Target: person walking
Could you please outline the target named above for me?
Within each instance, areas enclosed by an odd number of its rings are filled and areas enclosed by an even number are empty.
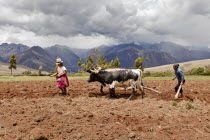
[[[185,79],[184,74],[180,68],[179,69],[179,64],[174,64],[173,67],[175,74],[176,75],[175,78],[171,79],[174,80],[177,78],[178,82],[178,84],[176,84],[175,88],[174,86],[175,92],[177,92],[181,84],[182,86],[185,82]],[[183,97],[183,90],[181,86],[180,92],[182,97]]]
[[[67,93],[67,88],[69,85],[69,83],[67,75],[67,70],[65,66],[63,64],[63,60],[62,62],[61,58],[57,58],[56,61],[57,68],[55,73],[49,76],[51,76],[51,77],[56,75],[56,80],[57,84],[56,87],[57,87],[62,91],[61,94],[62,95],[66,95]]]

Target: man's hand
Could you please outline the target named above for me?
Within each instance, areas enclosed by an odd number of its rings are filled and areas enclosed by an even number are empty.
[[[182,86],[184,83],[184,81],[182,81],[181,84]]]

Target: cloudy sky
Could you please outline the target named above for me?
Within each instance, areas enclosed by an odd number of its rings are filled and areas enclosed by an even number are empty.
[[[165,41],[173,42],[182,45],[205,46],[210,46],[210,0],[0,0],[0,43],[20,43],[31,46],[38,45],[44,47],[51,46],[57,44],[80,48],[89,48],[104,45],[110,45],[122,43],[128,43],[132,42],[139,43],[143,42],[154,43]]]

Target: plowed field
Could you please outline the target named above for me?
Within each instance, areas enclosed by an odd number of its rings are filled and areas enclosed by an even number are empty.
[[[110,99],[109,95],[101,95],[100,90],[100,84],[96,83],[88,83],[84,80],[70,80],[70,85],[67,96],[62,96],[57,93],[61,92],[55,86],[55,82],[51,81],[32,81],[10,82],[0,82],[0,140],[36,140],[34,139],[43,140],[70,140],[79,139],[86,140],[93,139],[98,140],[115,139],[119,140],[136,139],[159,139],[196,140],[210,140],[210,80],[188,80],[183,87],[184,91],[184,97],[174,100],[174,88],[176,81],[163,80],[159,81],[145,80],[144,83],[147,86],[162,92],[161,94],[156,93],[145,89],[146,94],[144,99],[137,95],[132,101],[127,99],[132,91],[128,90],[116,89],[116,91],[119,95],[119,98]],[[108,88],[104,88],[105,93],[108,93]]]

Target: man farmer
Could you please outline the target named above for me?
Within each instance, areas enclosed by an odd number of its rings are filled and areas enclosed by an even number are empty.
[[[177,78],[178,82],[178,83],[175,87],[175,92],[177,92],[181,84],[182,86],[185,82],[184,74],[180,68],[179,69],[179,64],[174,64],[173,67],[175,74],[176,75],[175,78],[171,79],[174,80]],[[183,96],[183,90],[181,87],[180,91],[182,98]]]

